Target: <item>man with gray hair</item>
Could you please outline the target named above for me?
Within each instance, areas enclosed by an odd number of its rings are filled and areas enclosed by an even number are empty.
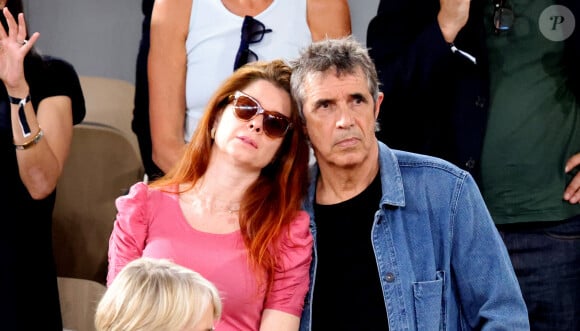
[[[383,95],[380,91],[375,67],[365,48],[352,38],[314,42],[293,61],[292,92],[297,101],[317,162],[313,167],[311,184],[305,206],[311,217],[311,227],[315,240],[310,285],[301,322],[301,331],[342,330],[480,330],[529,330],[527,310],[507,252],[471,175],[448,162],[434,157],[390,149],[375,137],[375,125]]]

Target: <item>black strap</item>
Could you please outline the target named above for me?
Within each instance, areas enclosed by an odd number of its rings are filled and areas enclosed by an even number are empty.
[[[8,96],[10,103],[19,106],[19,110],[18,112],[20,123],[21,123],[24,134],[26,136],[31,133],[31,131],[24,112],[24,107],[26,103],[30,102],[31,98],[29,93],[25,98],[22,99],[13,97],[9,95]]]

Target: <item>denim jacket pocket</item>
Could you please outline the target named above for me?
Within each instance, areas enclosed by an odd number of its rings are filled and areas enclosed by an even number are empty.
[[[443,311],[443,302],[442,297],[444,282],[444,271],[437,271],[436,280],[431,281],[417,282],[413,284],[413,289],[415,309],[415,315],[417,330],[426,331],[436,331],[441,330],[441,323]]]

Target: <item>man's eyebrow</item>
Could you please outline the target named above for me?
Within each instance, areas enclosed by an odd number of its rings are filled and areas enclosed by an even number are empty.
[[[362,93],[353,93],[349,95],[350,100],[351,99],[355,99],[362,100],[366,102],[368,102],[368,98]]]
[[[332,98],[323,98],[317,100],[313,102],[314,109],[320,108],[321,106],[329,104],[335,104],[336,100]],[[348,99],[351,100],[361,100],[366,103],[369,102],[369,98],[366,97],[364,93],[360,92],[357,92],[349,94]]]
[[[330,99],[327,98],[323,99],[319,99],[314,102],[314,109],[316,109],[326,104],[333,103],[335,102],[334,99]]]

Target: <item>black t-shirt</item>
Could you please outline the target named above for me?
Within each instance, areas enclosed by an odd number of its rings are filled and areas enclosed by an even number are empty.
[[[381,196],[380,176],[378,174],[369,187],[356,197],[338,204],[330,205],[315,204],[314,211],[317,230],[317,252],[318,256],[315,283],[313,294],[312,327],[313,331],[339,330],[376,331],[388,330],[387,315],[381,288],[377,265],[371,242],[371,230]]]
[[[2,231],[0,235],[0,259],[2,263],[2,271],[0,275],[0,330],[58,330],[62,330],[56,274],[52,252],[52,215],[56,191],[43,200],[33,200],[20,179],[12,134],[10,107],[4,85],[0,82],[0,172],[4,179],[0,189],[2,193],[2,213],[0,217]],[[77,73],[71,65],[63,60],[47,56],[41,57],[30,56],[25,59],[25,76],[29,86],[32,105],[36,111],[42,99],[52,96],[65,95],[71,97],[73,112],[73,124],[81,123],[85,115],[85,103]],[[30,318],[31,312],[43,314]]]

